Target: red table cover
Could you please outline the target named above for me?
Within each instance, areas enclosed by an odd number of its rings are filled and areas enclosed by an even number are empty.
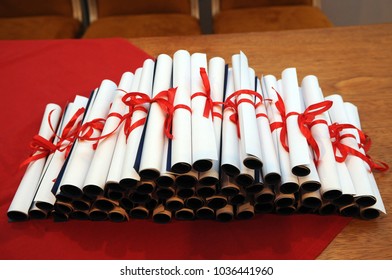
[[[94,40],[18,41],[0,41],[0,60],[1,100],[0,121],[1,125],[0,144],[1,149],[0,160],[1,164],[0,171],[1,184],[0,191],[0,259],[197,259],[315,259],[351,219],[337,216],[298,215],[282,216],[272,214],[258,215],[252,220],[223,223],[212,221],[174,221],[166,225],[156,224],[149,220],[133,220],[124,223],[81,221],[73,220],[63,223],[55,223],[51,219],[9,223],[6,214],[14,194],[25,170],[19,168],[20,163],[30,154],[28,143],[38,131],[45,105],[52,102],[63,106],[77,94],[88,96],[91,90],[99,86],[102,79],[110,79],[117,83],[124,71],[135,71],[149,55],[122,39],[100,39]]]

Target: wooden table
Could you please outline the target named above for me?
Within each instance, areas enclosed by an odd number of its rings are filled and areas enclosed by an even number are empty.
[[[197,52],[207,53],[208,57],[221,56],[230,64],[232,55],[242,50],[248,57],[250,66],[254,68],[257,74],[272,74],[280,78],[282,70],[288,67],[296,67],[300,81],[306,75],[312,74],[317,76],[325,96],[339,91],[343,96],[344,100],[351,102],[358,106],[361,118],[363,130],[370,135],[373,143],[370,153],[372,157],[392,164],[392,116],[392,40],[392,24],[375,25],[294,31],[217,35],[209,35],[190,37],[137,38],[129,41],[154,56],[163,53],[171,55],[178,49],[185,49],[192,53]],[[370,221],[355,219],[343,230],[319,257],[321,259],[392,259],[392,216],[385,217]],[[392,176],[390,171],[375,175],[387,212],[392,213]]]

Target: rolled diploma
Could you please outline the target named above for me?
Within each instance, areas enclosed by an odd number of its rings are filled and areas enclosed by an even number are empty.
[[[213,123],[211,113],[206,119],[203,115],[206,102],[206,98],[202,96],[198,96],[191,99],[192,111],[192,157],[193,167],[198,171],[203,171],[197,166],[199,161],[209,161],[218,160],[218,154],[217,150]],[[204,86],[200,74],[200,68],[203,67],[207,70],[207,61],[206,54],[198,53],[191,54],[191,90],[192,94],[199,92],[205,92]]]
[[[85,179],[95,151],[92,146],[94,141],[78,140],[74,145],[72,155],[63,176],[61,184],[61,191],[69,194],[73,196],[80,196],[82,193],[83,184]],[[89,109],[89,112],[83,123],[89,122],[95,119],[106,119],[109,111],[110,105],[114,97],[114,93],[117,88],[116,84],[109,80],[103,80],[97,93],[94,102]],[[101,135],[100,131],[94,130],[92,137],[97,137]]]
[[[317,169],[321,184],[321,188],[320,190],[321,194],[324,198],[328,198],[328,192],[336,192],[334,191],[342,192],[343,190],[339,177],[340,178],[338,171],[334,153],[330,138],[328,127],[328,123],[320,123],[312,126],[311,128],[311,132],[320,150],[320,155],[318,160]],[[317,77],[312,75],[308,75],[302,81],[301,85],[303,98],[306,107],[319,103],[324,101],[324,97],[320,88]],[[324,113],[315,117],[315,121],[320,120],[327,121],[327,112]]]
[[[191,171],[192,157],[192,147],[191,138],[192,140],[191,131],[192,133],[191,124],[191,112],[183,108],[179,108],[174,111],[172,127],[172,135],[173,133],[171,160],[173,172],[184,173]],[[191,87],[191,76],[190,72],[191,66],[191,60],[189,52],[185,50],[180,50],[174,53],[173,62],[173,87],[177,89],[174,101],[174,106],[182,104],[191,108],[191,101],[190,97]]]
[[[225,60],[220,57],[215,57],[209,60],[209,77],[211,89],[211,97],[214,102],[223,102],[224,94],[225,66]],[[213,160],[213,167],[208,171],[199,173],[199,180],[203,180],[203,178],[209,177],[219,180],[220,155],[221,147],[221,137],[222,119],[218,117],[214,117],[213,122],[215,135],[217,154],[218,152],[218,160]],[[217,113],[222,116],[222,105],[215,105],[213,108],[213,112]]]
[[[221,163],[221,167],[228,175],[232,176],[239,175],[240,171],[239,142],[236,124],[230,120],[230,116],[236,113],[230,108],[224,108],[223,116],[222,135],[222,140]],[[228,68],[227,82],[225,98],[231,95],[234,91],[234,82],[233,77],[232,68]]]
[[[345,162],[349,171],[352,181],[355,187],[356,193],[356,200],[362,196],[368,197],[376,202],[373,189],[370,182],[368,175],[368,171],[363,161],[359,158],[353,155],[349,154],[346,159]],[[349,120],[345,111],[342,96],[335,94],[334,95],[328,96],[324,99],[333,101],[333,105],[329,111],[330,118],[333,123],[347,124]],[[342,141],[342,143],[354,149],[358,150],[358,144],[356,140],[350,137],[346,137],[340,141]],[[348,133],[354,134],[354,130],[350,129],[343,129],[342,134]]]
[[[85,179],[83,191],[92,195],[99,195],[103,193],[107,177],[110,167],[118,136],[120,133],[124,133],[123,129],[120,129],[119,124],[121,120],[116,117],[108,117],[101,135],[106,135],[114,131],[111,135],[99,141],[97,148],[95,152]],[[115,95],[109,114],[114,113],[122,115],[126,113],[126,106],[121,99],[125,95],[124,91],[128,92],[131,88],[133,77],[134,75],[130,72],[125,72],[122,76],[118,87],[122,91],[116,91]],[[121,146],[125,149],[125,145]]]
[[[150,107],[144,141],[139,171],[140,176],[145,179],[151,179],[153,180],[159,177],[162,161],[163,154],[164,140],[166,137],[164,131],[164,125],[166,117],[166,113],[162,109],[158,103],[154,102]],[[171,87],[172,67],[172,61],[171,57],[165,54],[160,54],[157,58],[153,85],[152,98],[156,97],[161,91],[167,90]]]
[[[40,178],[45,164],[46,158],[40,158],[40,159],[30,162],[24,174],[7,212],[8,218],[11,220],[26,220],[28,217],[28,212],[35,196]],[[50,119],[52,125],[55,129],[60,121],[61,113],[61,109],[59,105],[50,103],[46,105],[38,134],[49,141],[54,135],[54,133],[51,129],[48,121],[49,119],[49,114],[52,112]],[[34,154],[40,153],[38,151]]]
[[[289,154],[284,148],[280,140],[280,134],[282,128],[276,128],[272,133],[272,137],[275,145],[275,149],[278,156],[281,173],[281,182],[280,186],[283,187],[290,185],[295,186],[299,186],[298,178],[291,171],[290,163]],[[276,79],[273,75],[268,75],[263,77],[263,83],[265,86],[265,90],[266,96],[263,97],[270,99],[271,101],[266,103],[267,111],[268,116],[271,124],[275,122],[282,122],[282,117],[277,109],[275,104],[278,100],[277,94],[274,89],[281,93],[280,85],[280,81],[279,84]],[[280,191],[284,191],[281,188]]]
[[[255,104],[261,103],[256,108],[256,115],[261,114],[262,116],[256,118],[258,126],[258,130],[261,147],[262,158],[265,159],[263,163],[262,169],[264,180],[268,183],[276,183],[280,181],[281,176],[281,172],[279,162],[272,135],[269,121],[264,101],[259,100],[256,96],[255,100]],[[256,90],[261,96],[262,92],[261,84],[259,79],[257,79]]]
[[[240,130],[241,144],[246,155],[245,162],[251,157],[258,162],[257,166],[248,166],[251,167],[261,167],[262,163],[262,156],[258,133],[255,109],[253,105],[247,102],[243,102],[238,105],[238,115]],[[243,89],[254,90],[255,88],[251,86],[251,81],[254,77],[249,78],[249,70],[247,58],[243,52],[232,56],[232,61],[234,81],[234,87],[236,91]],[[237,98],[237,103],[244,99],[254,101],[254,97],[248,94],[240,94]]]
[[[298,115],[293,115],[286,118],[287,131],[288,145],[290,149],[289,153],[290,161],[290,165],[293,173],[298,176],[304,176],[309,173],[308,166],[310,164],[310,160],[308,150],[308,144],[306,139],[300,130],[298,123]],[[282,73],[282,91],[284,102],[285,100],[286,113],[295,112],[300,113],[301,107],[301,100],[298,85],[296,70],[295,68],[287,68]]]
[[[140,176],[136,171],[134,167],[139,146],[144,127],[144,124],[134,129],[130,134],[127,140],[127,144],[123,162],[122,167],[121,179],[120,184],[127,182],[132,182],[134,184],[140,180]],[[138,87],[138,91],[146,94],[151,96],[152,90],[152,86],[154,71],[154,60],[148,59],[144,61],[143,70],[142,70]],[[140,120],[147,117],[147,114],[144,112],[139,110],[135,110],[132,115],[132,120],[131,125]],[[147,109],[149,109],[149,104],[142,105]],[[108,177],[108,181],[113,178]]]
[[[53,180],[56,179],[65,161],[65,157],[66,151],[62,151],[56,150],[48,167],[40,183],[39,187],[35,196],[34,200],[39,208],[45,207],[52,208],[56,200],[55,196],[51,191],[54,184]],[[67,124],[77,111],[81,108],[85,108],[87,104],[88,98],[81,96],[76,96],[75,101],[69,104],[65,113],[63,122],[62,127],[59,131],[58,135],[62,135],[62,130]],[[65,141],[64,145],[70,144],[69,141]]]
[[[368,172],[369,180],[376,199],[376,203],[374,205],[362,208],[359,208],[361,212],[365,210],[370,208],[375,209],[381,213],[382,215],[386,215],[386,210],[378,187],[375,179],[374,176],[373,172]],[[348,117],[349,123],[355,126],[359,129],[361,129],[361,126],[360,119],[357,107],[351,103],[347,102],[344,102],[344,107]],[[358,132],[353,130],[352,132],[356,138],[358,143],[360,142]],[[360,151],[364,154],[366,153],[364,151],[361,147]],[[365,162],[364,161],[364,165],[368,168],[369,168]]]

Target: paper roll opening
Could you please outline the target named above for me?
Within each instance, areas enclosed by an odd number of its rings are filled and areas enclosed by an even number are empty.
[[[106,211],[111,211],[115,206],[113,202],[108,199],[97,199],[94,203],[94,207],[98,208],[99,210]]]
[[[170,222],[171,218],[171,214],[172,215],[170,211],[166,210],[162,204],[160,204],[154,209],[153,214],[153,221],[157,223],[166,223]]]
[[[54,210],[53,209],[54,206],[50,203],[42,201],[37,201],[36,204],[36,206],[40,209],[48,211]]]
[[[281,175],[277,173],[272,173],[274,172],[270,173],[269,173],[265,175],[264,180],[266,183],[271,184],[275,184],[279,183],[281,179]]]
[[[276,206],[281,208],[286,207],[288,207],[294,204],[294,198],[288,197],[283,197],[279,198],[276,198],[275,201]]]
[[[219,179],[211,176],[205,176],[207,177],[200,178],[199,183],[203,185],[209,186],[216,185],[219,181]]]
[[[105,186],[105,190],[110,191],[123,191],[127,189],[125,188],[124,188],[119,184],[121,183],[109,182],[111,183],[106,183]]]
[[[35,209],[30,211],[29,212],[29,217],[33,219],[46,219],[47,217],[47,212],[43,210],[39,209]]]
[[[215,186],[207,186],[199,185],[196,187],[196,191],[197,195],[198,195],[204,198],[213,196],[216,192],[216,190]]]
[[[158,200],[153,198],[149,200],[145,203],[145,207],[149,210],[151,210],[155,209],[158,203]]]
[[[123,197],[120,201],[119,203],[121,207],[129,211],[131,209],[134,207],[134,203],[128,198],[127,197]]]
[[[321,186],[320,182],[314,181],[307,181],[309,182],[304,182],[300,187],[301,189],[307,192],[313,192],[318,190],[322,187]]]
[[[136,187],[136,186],[138,182],[137,180],[129,178],[125,178],[121,180],[120,179],[119,185],[122,189],[127,190],[131,189],[135,187]]]
[[[88,211],[90,208],[90,203],[83,200],[75,200],[73,201],[72,202],[72,206],[73,206],[75,210]]]
[[[222,186],[221,189],[221,193],[226,196],[233,196],[239,193],[240,189],[238,186],[233,185],[230,185],[226,186]]]
[[[71,185],[63,185],[62,187],[61,185],[61,190],[66,196],[74,198],[78,198],[82,197],[83,193],[82,190],[75,186]]]
[[[226,173],[228,176],[233,177],[238,176],[240,174],[240,170],[236,167],[232,165],[226,164],[225,164],[221,165],[221,167],[222,171]]]
[[[184,174],[182,175],[177,176],[175,180],[175,184],[179,187],[184,188],[190,188],[194,187],[197,183],[198,182],[197,178],[191,175]]]
[[[69,220],[69,215],[55,211],[53,211],[52,214],[54,221],[55,222],[64,222]]]
[[[261,183],[254,183],[252,184],[247,187],[245,187],[245,191],[250,194],[254,194],[260,192],[264,187],[265,186]]]
[[[196,210],[202,207],[204,203],[202,199],[201,198],[196,196],[192,196],[187,199],[185,203],[186,207],[190,208],[191,209]]]
[[[234,205],[236,205],[244,203],[246,198],[245,194],[240,192],[241,193],[239,193],[235,195],[230,198],[230,203]]]
[[[364,219],[368,220],[378,218],[380,216],[380,212],[376,209],[372,208],[366,208],[368,209],[363,209],[361,212],[361,217]]]
[[[241,220],[245,220],[253,218],[255,214],[254,208],[253,204],[252,206],[249,202],[238,206],[237,207],[237,218]]]
[[[213,219],[215,218],[215,214],[214,210],[206,206],[204,206],[196,210],[196,214],[197,218],[204,219]]]
[[[180,162],[175,164],[172,166],[172,171],[179,174],[183,174],[188,172],[191,171],[192,167],[190,164],[184,162]]]
[[[137,219],[147,219],[149,216],[149,210],[142,206],[138,206],[132,209],[131,209],[129,213],[132,218]]]
[[[83,191],[86,195],[95,197],[103,194],[103,189],[98,186],[94,185],[88,185],[83,188]]]
[[[160,176],[160,172],[158,170],[152,169],[146,169],[139,171],[139,173],[140,177],[144,180],[155,180]]]
[[[339,198],[342,194],[343,193],[339,190],[331,190],[324,192],[322,195],[323,199],[328,200],[333,200]]]
[[[336,208],[337,209],[335,205],[331,203],[327,203],[329,204],[323,205],[319,208],[319,214],[322,215],[330,215],[336,212]]]
[[[301,165],[297,166],[296,166],[292,168],[292,173],[297,176],[301,177],[306,176],[310,174],[310,170],[307,166]]]
[[[307,198],[303,198],[302,202],[304,206],[308,207],[313,209],[318,208],[322,205],[322,202],[319,198],[315,197],[305,197]]]
[[[195,192],[194,188],[178,188],[177,191],[177,195],[180,197],[184,198],[188,198],[194,195],[195,193]]]
[[[195,217],[194,213],[192,209],[183,208],[175,212],[175,218],[179,220],[193,220]]]
[[[122,214],[118,212],[110,212],[108,215],[109,219],[114,222],[123,222],[127,220],[125,216]]]
[[[183,208],[184,207],[184,203],[183,199],[182,199],[178,197],[171,197],[166,201],[165,208],[170,211],[177,211]]]
[[[143,194],[136,192],[134,192],[129,195],[129,199],[134,203],[143,203],[149,200],[150,198],[149,194]],[[157,193],[158,195],[158,190]]]
[[[156,179],[156,184],[160,187],[169,187],[174,185],[174,178],[170,176],[161,176]]]
[[[339,211],[340,214],[347,217],[355,217],[359,216],[359,207],[357,205],[353,204],[346,206],[340,208]]]
[[[248,174],[240,174],[235,178],[235,182],[239,185],[246,188],[247,187],[251,185],[254,181],[254,179]]]
[[[297,212],[303,214],[313,213],[314,212],[314,208],[309,207],[304,205],[301,205],[297,207]]]
[[[175,192],[173,188],[160,188],[156,191],[156,195],[161,199],[167,199],[173,196]]]
[[[198,160],[193,163],[193,167],[196,171],[200,172],[204,172],[209,170],[211,169],[213,164],[211,160],[207,160],[203,159],[205,160]]]
[[[107,192],[107,196],[109,199],[116,200],[120,200],[122,199],[124,195],[123,192],[119,191],[116,191],[112,190]]]
[[[149,194],[153,192],[155,188],[155,183],[151,181],[149,182],[141,182],[137,185],[136,190],[138,193],[145,194]]]
[[[296,210],[297,209],[293,206],[289,206],[285,207],[277,207],[276,209],[276,213],[282,215],[289,215],[293,214]]]
[[[376,201],[375,197],[366,195],[367,196],[361,196],[357,198],[355,198],[355,202],[360,206],[362,207],[366,207],[374,205],[376,202]]]
[[[289,182],[281,184],[279,191],[282,193],[287,194],[291,194],[297,192],[299,189],[299,185],[295,183],[291,182]]]
[[[343,206],[348,205],[354,202],[354,198],[353,195],[349,194],[342,194],[341,196],[333,200],[333,203],[337,205],[338,206]]]
[[[218,209],[225,207],[227,205],[227,201],[226,197],[220,196],[215,196],[207,198],[206,202],[208,207],[209,207],[215,210]]]
[[[56,195],[56,201],[58,202],[71,203],[73,199],[65,194],[64,193],[60,193]]]
[[[217,220],[221,222],[228,222],[232,220],[233,220],[234,214],[232,205],[227,205],[223,208],[221,208],[216,211],[216,220]]]
[[[257,158],[253,157],[249,157],[249,158],[244,159],[243,163],[247,168],[252,169],[261,169],[263,165],[263,163]]]
[[[78,220],[89,220],[89,216],[87,212],[85,211],[81,211],[77,210],[73,212],[70,215],[71,218]]]
[[[108,214],[106,212],[99,209],[93,209],[89,212],[89,216],[92,221],[103,221],[107,219],[108,218]]]
[[[256,214],[257,213],[269,213],[273,211],[274,207],[272,203],[256,203],[254,206]]]
[[[56,211],[57,212],[64,213],[68,215],[69,214],[74,210],[71,204],[69,203],[56,202],[54,206],[54,208]]]
[[[258,203],[273,203],[274,199],[275,199],[275,195],[273,191],[272,190],[268,188],[269,189],[263,189],[261,193],[257,193],[255,196],[255,201]]]

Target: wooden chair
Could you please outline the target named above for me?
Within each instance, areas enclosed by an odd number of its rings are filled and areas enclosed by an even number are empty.
[[[227,33],[250,32],[297,29],[332,27],[332,24],[319,8],[314,5],[312,0],[243,0],[239,1],[233,0],[212,0],[213,27],[214,33]]]
[[[81,0],[0,0],[0,39],[52,39],[75,38],[81,35],[82,31],[82,11]]]
[[[87,0],[88,6],[90,24],[82,38],[122,37],[128,38],[137,37],[160,36],[183,35],[194,35],[201,34],[201,30],[199,22],[198,0],[150,0],[146,1],[134,0]]]

